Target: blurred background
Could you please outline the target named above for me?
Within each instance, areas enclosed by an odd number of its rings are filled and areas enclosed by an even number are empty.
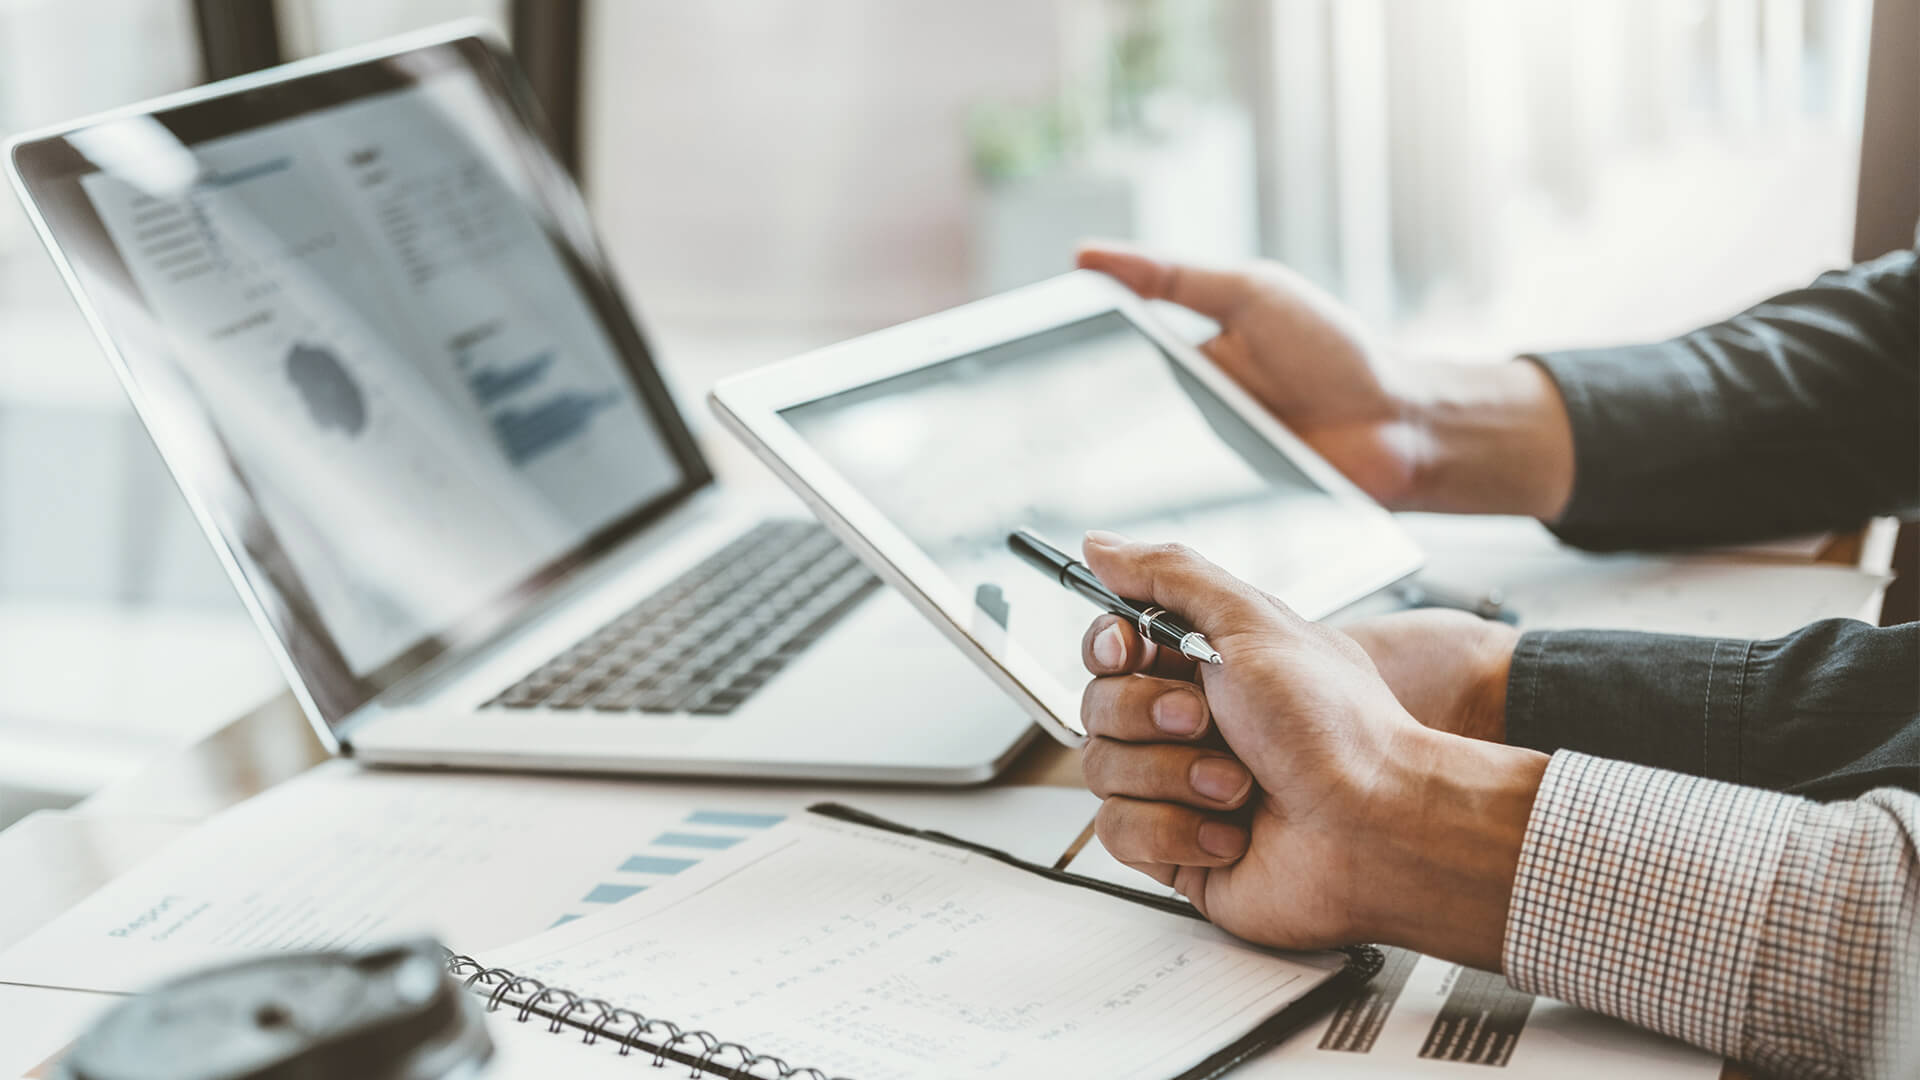
[[[1871,0],[730,0],[0,0],[0,136],[267,65],[465,16],[492,22],[526,64],[669,378],[700,422],[700,396],[717,376],[1068,269],[1079,237],[1119,237],[1205,260],[1279,257],[1349,301],[1399,348],[1416,355],[1500,356],[1528,348],[1664,337],[1849,261]],[[0,825],[34,805],[60,805],[221,724],[280,688],[277,674],[14,199],[0,198]]]

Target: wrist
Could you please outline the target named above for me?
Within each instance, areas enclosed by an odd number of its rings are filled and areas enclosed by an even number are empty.
[[[1472,667],[1478,674],[1462,705],[1463,713],[1458,731],[1474,738],[1496,743],[1505,743],[1507,694],[1513,656],[1521,635],[1517,628],[1500,622],[1487,621],[1483,629],[1482,639],[1476,650],[1476,661]]]
[[[1571,425],[1557,387],[1543,369],[1528,360],[1516,359],[1500,363],[1430,362],[1406,364],[1391,394],[1412,442],[1412,476],[1406,497],[1394,509],[1460,513],[1521,514],[1549,521],[1559,518],[1572,494],[1574,452]]]
[[[1352,925],[1361,940],[1399,946],[1488,970],[1499,971],[1511,892],[1526,827],[1549,758],[1537,752],[1484,742],[1422,728],[1406,732],[1390,766],[1392,777],[1372,806],[1370,824],[1354,837],[1356,862],[1351,884]]]

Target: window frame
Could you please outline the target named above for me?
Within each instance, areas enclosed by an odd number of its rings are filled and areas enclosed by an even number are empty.
[[[584,0],[510,0],[509,33],[512,49],[546,119],[546,134],[554,153],[573,176],[580,175],[580,67],[584,22]],[[274,0],[191,0],[203,81],[216,81],[278,65],[288,60]]]

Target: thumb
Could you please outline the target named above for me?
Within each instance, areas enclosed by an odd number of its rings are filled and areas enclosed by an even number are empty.
[[[1194,629],[1211,638],[1274,626],[1295,616],[1263,592],[1237,578],[1180,544],[1143,544],[1112,533],[1094,531],[1087,533],[1082,547],[1087,565],[1104,584],[1122,596],[1162,607],[1184,619]]]
[[[1097,241],[1081,247],[1077,259],[1078,267],[1108,274],[1145,299],[1166,300],[1186,307],[1218,322],[1226,323],[1254,294],[1252,278],[1244,272],[1206,268],[1160,259],[1126,246]]]

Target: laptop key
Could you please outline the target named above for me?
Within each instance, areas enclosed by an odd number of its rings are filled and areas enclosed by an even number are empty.
[[[854,556],[819,525],[802,521],[769,521],[758,524],[667,585],[616,616],[497,695],[490,706],[517,709],[543,708],[662,713],[689,711],[714,717],[731,712],[840,618],[875,582]]]

